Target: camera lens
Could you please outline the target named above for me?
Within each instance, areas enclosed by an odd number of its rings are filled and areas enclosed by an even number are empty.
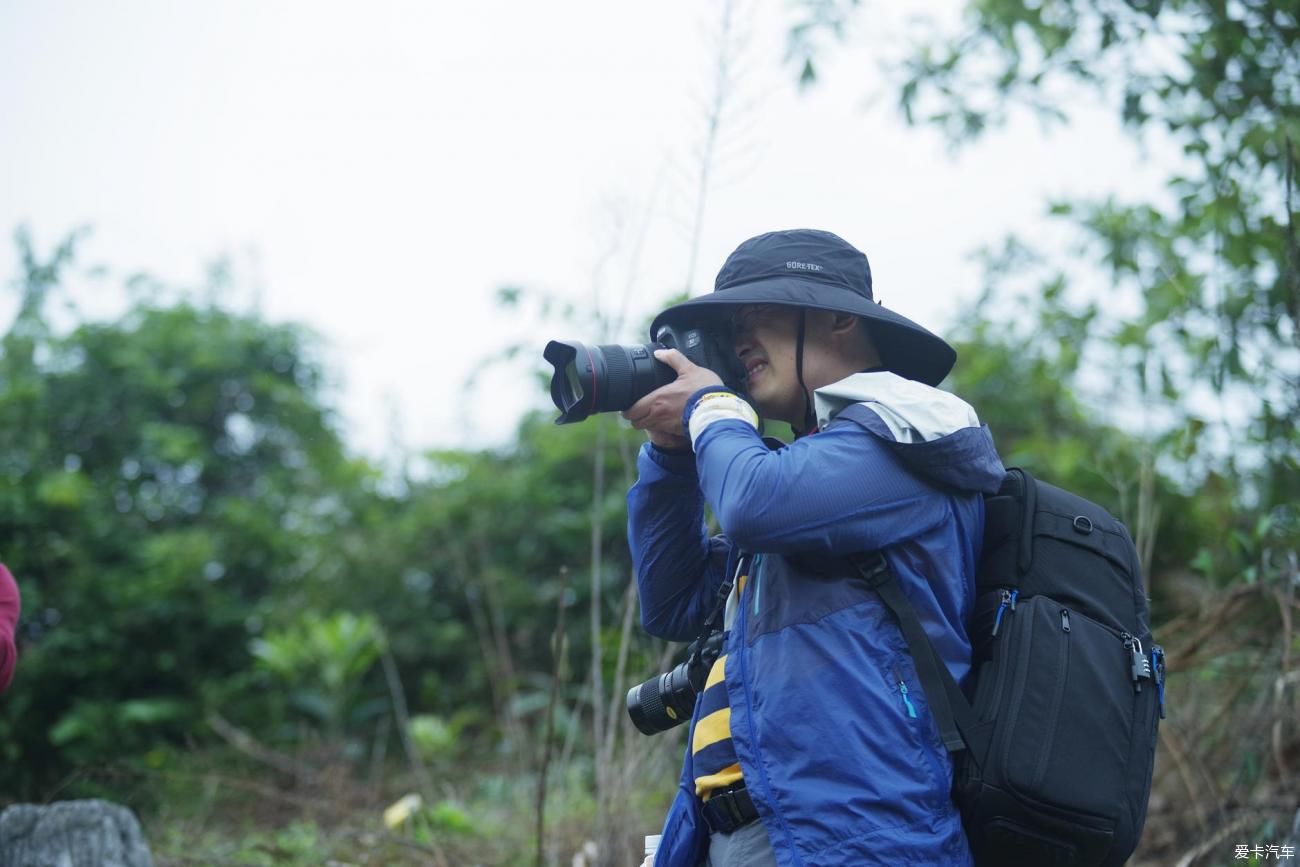
[[[694,709],[696,691],[688,676],[689,662],[684,662],[670,671],[653,677],[629,690],[626,702],[629,715],[633,723],[642,733],[650,735],[671,729],[690,719]]]
[[[550,387],[552,400],[561,414],[555,421],[560,424],[582,421],[593,413],[625,410],[642,397],[676,378],[672,368],[654,359],[653,350],[663,348],[662,344],[588,346],[575,342],[550,341],[543,352],[544,357],[554,368]]]

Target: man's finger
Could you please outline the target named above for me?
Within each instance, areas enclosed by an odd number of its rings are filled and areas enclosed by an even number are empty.
[[[622,413],[624,417],[630,421],[637,421],[642,419],[650,414],[653,406],[652,402],[645,397],[643,397]]]
[[[676,349],[670,348],[655,351],[655,357],[660,361],[669,365],[679,375],[696,366],[680,352]]]

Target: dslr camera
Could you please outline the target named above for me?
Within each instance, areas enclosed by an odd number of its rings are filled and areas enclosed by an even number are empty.
[[[734,352],[730,331],[722,327],[690,326],[668,323],[657,329],[654,343],[631,345],[604,345],[590,346],[576,342],[550,341],[544,349],[544,357],[554,368],[550,386],[552,400],[560,413],[555,424],[578,423],[594,413],[626,410],[647,394],[675,379],[677,374],[670,366],[655,359],[653,354],[657,349],[676,348],[693,363],[714,371],[728,387],[739,392],[745,381],[744,369]]]

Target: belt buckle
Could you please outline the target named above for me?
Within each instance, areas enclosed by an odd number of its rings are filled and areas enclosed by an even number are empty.
[[[744,789],[743,785],[730,787],[710,798],[710,802],[718,802],[719,811],[725,815],[728,827],[717,829],[720,833],[731,833],[744,825],[750,818],[742,814],[738,804],[737,792]]]

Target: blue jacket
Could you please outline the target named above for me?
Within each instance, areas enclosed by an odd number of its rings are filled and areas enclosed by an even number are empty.
[[[747,422],[731,418],[710,423],[694,442],[694,455],[668,455],[646,444],[638,456],[639,479],[629,493],[629,539],[641,598],[643,626],[649,633],[680,642],[695,639],[740,551],[762,554],[746,585],[727,642],[726,680],[733,741],[746,783],[781,866],[969,865],[972,857],[950,792],[952,772],[901,633],[881,601],[840,557],[859,551],[883,550],[940,655],[958,681],[968,672],[971,650],[964,624],[972,603],[984,518],[982,493],[995,491],[1004,473],[989,434],[965,403],[945,392],[887,373],[859,373],[816,393],[820,432],[773,451]],[[700,816],[689,745],[676,798],[669,812],[655,863],[658,867],[695,867],[707,851],[709,833]],[[724,533],[709,538],[703,516],[707,501]],[[872,412],[856,411],[838,419],[838,411],[857,402]]]

